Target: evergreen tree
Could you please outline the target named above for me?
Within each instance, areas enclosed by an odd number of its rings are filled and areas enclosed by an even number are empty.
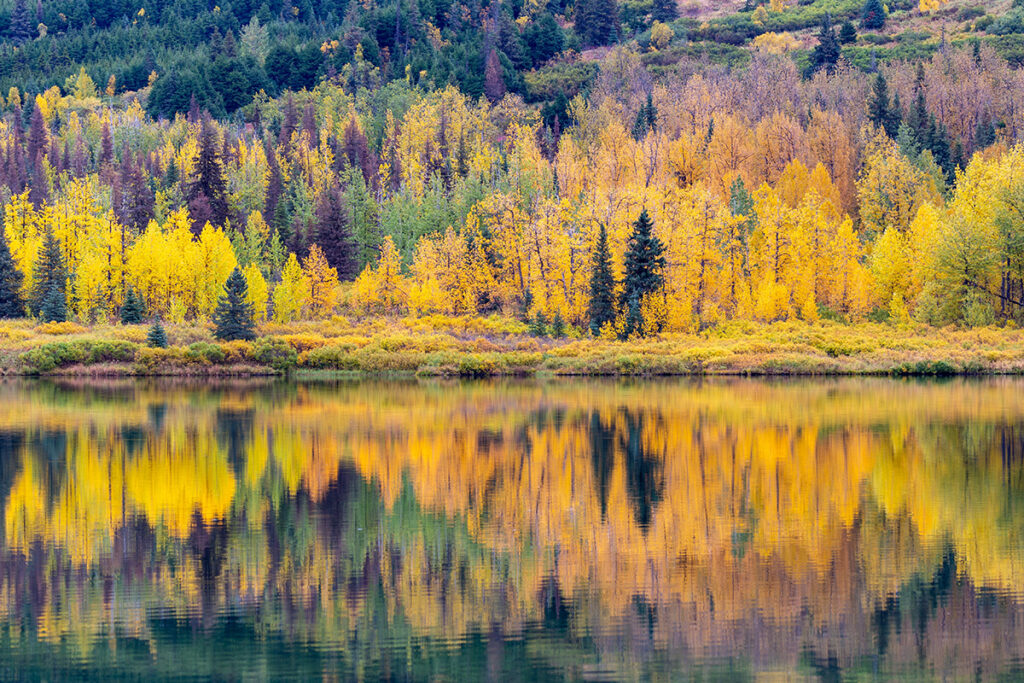
[[[582,39],[586,46],[603,46],[615,41],[618,36],[619,11],[615,0],[578,0],[576,4],[575,28],[576,32]]]
[[[645,296],[655,293],[664,286],[665,248],[662,242],[653,233],[654,224],[645,208],[634,225],[634,229],[630,237],[625,256],[625,273],[621,303],[627,314],[625,337],[638,333],[644,333],[644,323],[640,309]]]
[[[565,336],[566,332],[566,325],[560,311],[556,311],[551,324],[551,336],[555,338],[561,338]]]
[[[53,282],[42,302],[39,315],[42,322],[65,322],[67,318],[67,313],[65,295],[58,286],[56,282]]]
[[[819,42],[812,52],[811,61],[811,67],[812,71],[824,69],[831,74],[840,56],[841,48],[829,15],[827,13],[823,18],[821,27],[818,37]]]
[[[166,348],[168,344],[165,330],[159,320],[155,320],[149,330],[147,337],[147,346],[155,348]]]
[[[542,311],[538,311],[534,319],[530,321],[528,327],[531,334],[535,336],[546,336],[548,329],[548,325],[546,316]]]
[[[330,266],[336,269],[340,280],[351,280],[359,273],[356,244],[352,231],[348,209],[343,200],[339,186],[336,184],[323,194],[316,209],[316,242],[321,248]]]
[[[18,269],[10,252],[2,222],[0,222],[0,318],[14,318],[23,317],[25,313],[21,293],[21,287],[23,280],[23,275]]]
[[[861,27],[865,29],[876,30],[883,28],[886,20],[885,9],[881,0],[866,0],[862,10],[861,21]]]
[[[193,213],[193,229],[198,233],[203,227],[201,220],[207,218],[205,214],[208,210],[208,216],[211,223],[222,227],[227,221],[229,214],[227,199],[227,187],[221,164],[217,132],[209,115],[204,117],[199,137],[199,148],[195,161],[194,176],[186,191],[186,198]]]
[[[669,22],[679,18],[678,8],[675,0],[653,0],[651,15],[652,19],[661,22]]]
[[[14,8],[10,18],[10,22],[8,30],[8,34],[14,44],[21,44],[31,39],[33,35],[32,24],[30,15],[26,5],[25,0],[16,0]]]
[[[611,255],[608,245],[606,227],[602,224],[593,254],[589,307],[588,314],[591,332],[596,336],[606,324],[614,321],[616,313],[614,297],[615,281],[612,269]]]
[[[635,118],[632,134],[634,138],[639,141],[646,137],[648,132],[653,132],[656,130],[658,114],[657,109],[653,103],[652,94],[648,92],[646,103],[639,109]]]
[[[996,130],[990,115],[986,112],[979,120],[975,129],[974,146],[975,150],[985,148],[993,144],[996,140]]]
[[[215,333],[216,338],[227,341],[238,340],[251,340],[255,338],[254,308],[247,300],[248,291],[246,281],[240,269],[235,268],[229,277],[225,285],[225,293],[220,299],[214,313]]]
[[[842,23],[839,35],[839,40],[840,44],[851,44],[856,42],[857,38],[857,33],[854,25],[850,20],[846,20]]]
[[[887,82],[883,75],[879,72],[876,77],[869,106],[869,120],[882,129],[891,137],[896,137],[901,119],[898,110],[891,106],[888,90]]]
[[[129,288],[123,304],[121,308],[121,322],[126,325],[131,324],[138,324],[143,321],[144,311],[144,302],[136,293],[133,289]]]
[[[41,250],[33,269],[33,285],[30,298],[30,306],[34,312],[40,313],[51,290],[56,287],[61,296],[62,301],[66,292],[67,274],[61,250],[60,243],[51,229],[47,228]]]

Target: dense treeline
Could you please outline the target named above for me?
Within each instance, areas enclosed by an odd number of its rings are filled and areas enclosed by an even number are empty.
[[[124,108],[101,104],[89,74],[80,72],[64,96],[56,87],[26,102],[11,89],[0,139],[0,187],[5,188],[5,234],[11,256],[0,298],[44,319],[115,320],[130,290],[143,298],[147,318],[210,319],[232,271],[240,270],[255,320],[318,318],[337,312],[503,313],[611,335],[706,328],[727,319],[886,319],[978,324],[1023,318],[1024,264],[1018,249],[1024,218],[1017,209],[1024,182],[1013,170],[1024,154],[1016,145],[1024,123],[1022,75],[987,48],[946,51],[921,64],[897,63],[871,75],[841,64],[805,80],[789,58],[761,54],[742,72],[712,70],[652,82],[635,51],[619,47],[603,61],[589,98],[575,97],[551,127],[517,96],[475,100],[452,88],[430,91],[408,81],[355,90],[340,77],[302,93],[248,105],[246,122],[220,124],[191,102],[189,115],[153,122],[136,101]]]

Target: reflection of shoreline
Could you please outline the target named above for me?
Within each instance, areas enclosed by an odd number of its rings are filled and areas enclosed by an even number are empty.
[[[0,392],[0,424],[21,433],[20,466],[3,485],[6,547],[25,551],[5,554],[4,613],[12,618],[31,591],[23,574],[45,570],[40,558],[54,552],[68,578],[91,566],[107,577],[129,565],[139,567],[137,582],[154,593],[144,610],[169,605],[210,622],[232,601],[303,613],[340,638],[377,609],[402,617],[414,634],[453,639],[496,620],[507,633],[544,619],[549,602],[565,605],[570,630],[580,636],[603,622],[597,647],[622,647],[620,630],[646,612],[651,649],[678,643],[708,655],[751,641],[742,651],[799,658],[798,642],[811,642],[816,653],[845,652],[844,667],[869,654],[882,628],[877,621],[910,619],[891,604],[934,586],[952,561],[952,582],[930,599],[929,615],[947,609],[951,586],[995,595],[1000,615],[1019,613],[1020,525],[1008,505],[1019,492],[1023,463],[1012,418],[1023,412],[1014,382],[931,384],[860,380],[819,383],[581,383],[415,384],[265,385],[255,392],[223,387],[184,391],[132,384],[126,395],[104,386],[68,393],[54,385]],[[66,609],[67,601],[46,589],[33,613]],[[880,418],[879,401],[893,401],[890,420]],[[367,598],[380,590],[384,607]]]

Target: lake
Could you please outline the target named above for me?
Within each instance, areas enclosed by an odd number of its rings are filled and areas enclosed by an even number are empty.
[[[849,378],[824,380],[396,382],[5,381],[0,386],[0,678],[300,679],[351,680],[680,680],[1010,679],[1024,676],[1024,381],[1013,379],[930,381]]]

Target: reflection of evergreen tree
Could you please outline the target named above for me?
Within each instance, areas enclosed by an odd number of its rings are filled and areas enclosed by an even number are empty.
[[[647,451],[643,442],[643,418],[642,414],[625,411],[623,416],[626,423],[626,434],[622,437],[620,443],[625,453],[626,479],[630,499],[634,507],[634,516],[638,525],[645,530],[649,527],[658,503],[662,500],[664,482],[662,476],[663,464],[658,456]]]
[[[614,430],[603,425],[599,411],[594,410],[591,414],[589,432],[591,448],[591,456],[599,499],[602,518],[607,515],[607,497],[610,480],[614,467]]]

